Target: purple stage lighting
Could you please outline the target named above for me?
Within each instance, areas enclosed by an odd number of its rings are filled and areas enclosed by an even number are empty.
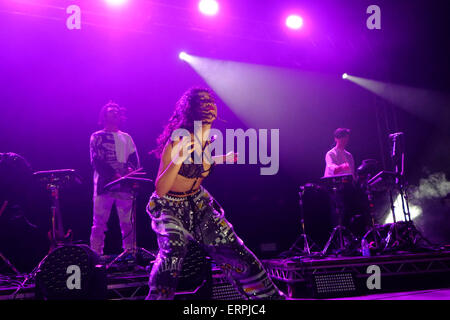
[[[303,24],[303,20],[300,16],[296,15],[289,15],[286,19],[286,26],[292,29],[296,29],[297,30],[301,28]]]
[[[346,73],[345,72],[342,76],[342,79],[347,79],[348,78],[348,74]]]
[[[125,4],[128,1],[126,0],[105,0],[107,4],[114,6],[117,6]]]
[[[188,54],[185,52],[183,51],[179,53],[179,59],[184,60],[182,61],[186,61],[188,57]]]
[[[219,5],[217,1],[213,0],[201,0],[199,3],[198,7],[200,11],[201,12],[206,15],[212,16],[217,14],[219,9]]]

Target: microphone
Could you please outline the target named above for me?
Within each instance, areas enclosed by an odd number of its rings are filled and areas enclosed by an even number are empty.
[[[397,133],[390,134],[389,137],[390,139],[394,139],[398,137],[399,136],[403,135],[405,133],[401,132],[397,132]]]
[[[400,151],[396,149],[398,149],[397,140],[398,137],[403,135],[405,133],[401,132],[395,132],[397,133],[390,134],[389,137],[392,141],[392,148],[391,157],[393,158],[397,157],[397,152]]]

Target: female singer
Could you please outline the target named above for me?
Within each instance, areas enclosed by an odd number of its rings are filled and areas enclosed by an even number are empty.
[[[202,181],[210,175],[216,164],[237,161],[237,154],[231,152],[224,156],[212,156],[207,147],[212,142],[208,138],[213,121],[217,118],[217,107],[212,93],[209,89],[195,87],[186,91],[176,104],[175,111],[158,140],[158,147],[154,152],[161,160],[155,184],[156,190],[152,195],[147,206],[147,211],[152,220],[152,227],[157,235],[159,251],[150,275],[148,299],[173,299],[189,241],[195,241],[204,248],[207,253],[224,272],[236,288],[248,299],[284,299],[284,295],[280,292],[268,276],[261,263],[236,234],[232,226],[225,218],[223,209],[202,185]],[[194,131],[194,120],[201,123],[202,135]],[[185,129],[189,134],[178,140],[178,129]],[[200,161],[193,161],[195,153]],[[190,157],[192,161],[185,161]]]

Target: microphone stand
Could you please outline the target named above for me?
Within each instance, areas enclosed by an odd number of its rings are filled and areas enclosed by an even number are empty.
[[[395,203],[393,195],[393,190],[392,186],[389,190],[389,197],[393,222],[390,227],[387,235],[385,239],[385,244],[384,251],[388,250],[389,247],[394,248],[399,246],[399,239],[397,225],[397,220],[395,212]],[[400,186],[399,172],[397,160],[396,161],[397,155],[397,137],[403,134],[401,133],[395,133],[388,136],[392,141],[392,145],[391,158],[393,162],[394,166],[395,178],[395,183],[393,187]],[[405,221],[407,216],[404,211]],[[404,154],[402,152],[402,159]],[[403,195],[402,197],[402,202],[403,204]],[[399,192],[402,194],[402,191]],[[402,190],[402,188],[399,189]]]
[[[153,182],[153,180],[145,178],[137,177],[134,175],[143,175],[146,173],[142,172],[142,168],[139,168],[118,179],[111,182],[105,186],[106,191],[112,187],[122,183],[128,183],[132,184],[132,210],[131,214],[132,226],[132,230],[133,244],[131,249],[127,249],[106,265],[106,271],[117,261],[121,259],[125,256],[129,254],[133,256],[133,257],[136,262],[138,257],[144,253],[155,258],[157,257],[155,255],[144,248],[137,246],[136,217],[136,208],[137,190],[136,186],[140,187],[148,183]]]
[[[309,257],[314,255],[311,250],[313,248],[317,246],[311,238],[307,235],[305,230],[304,209],[304,200],[305,186],[300,186],[299,198],[300,214],[300,221],[301,233],[299,237],[295,241],[292,245],[287,252],[283,252],[282,255],[286,256],[295,255],[295,253],[299,253],[302,257],[303,256]],[[300,249],[299,243],[303,242],[303,249]]]
[[[393,144],[391,156],[394,165],[395,173],[395,186],[399,193],[404,217],[404,222],[398,222],[396,218],[394,209],[395,207],[391,189],[389,190],[393,219],[393,223],[386,238],[385,251],[390,246],[393,238],[394,240],[391,247],[400,246],[400,241],[409,249],[416,248],[418,241],[423,240],[429,247],[433,247],[430,241],[423,237],[423,236],[415,226],[411,217],[409,205],[409,199],[407,191],[407,186],[405,175],[405,153],[403,149],[398,152],[400,148],[398,145],[402,145],[397,142],[397,138],[403,135],[403,133],[396,133],[389,136],[392,140]],[[404,225],[406,229],[402,234],[403,238],[399,236],[398,228],[400,224]]]

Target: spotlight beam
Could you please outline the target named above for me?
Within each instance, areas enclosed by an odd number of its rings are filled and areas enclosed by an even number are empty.
[[[377,95],[396,106],[400,107],[405,110],[432,123],[442,120],[442,118],[448,116],[448,105],[450,105],[450,96],[443,93],[420,88],[416,88],[395,84],[373,80],[355,76],[347,75],[346,79]]]
[[[181,51],[178,56],[180,60],[185,61],[189,63],[192,62],[193,58],[194,57],[190,55],[183,51]]]
[[[205,15],[209,16],[213,16],[217,14],[219,10],[219,5],[217,1],[213,0],[201,0],[198,5],[199,11]]]
[[[297,30],[301,28],[303,25],[303,20],[300,16],[296,15],[291,15],[286,18],[286,26],[291,29]]]
[[[128,1],[126,0],[105,0],[106,3],[112,6],[118,6],[123,5]]]
[[[186,60],[187,56],[187,54],[183,51],[179,53],[179,59],[184,60]]]

